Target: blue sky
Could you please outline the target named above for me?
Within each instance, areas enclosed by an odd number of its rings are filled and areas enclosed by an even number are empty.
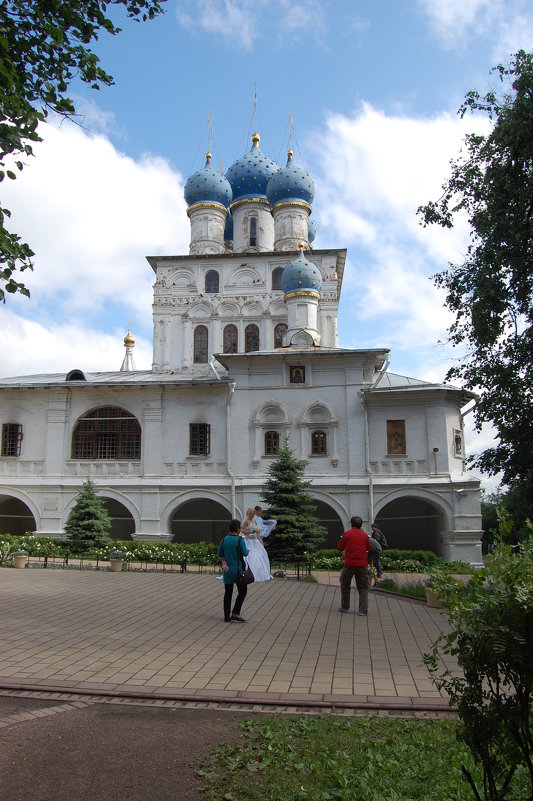
[[[13,225],[36,252],[34,272],[26,276],[32,299],[12,297],[1,311],[4,346],[0,364],[0,375],[119,369],[123,356],[123,339],[129,320],[136,340],[135,357],[139,370],[151,367],[151,299],[153,274],[144,256],[187,253],[190,235],[182,189],[190,173],[202,167],[208,140],[207,117],[213,115],[212,161],[225,169],[249,148],[254,125],[254,89],[257,85],[257,124],[263,151],[282,166],[289,141],[289,111],[293,114],[295,160],[309,169],[316,183],[315,217],[318,248],[349,248],[339,318],[339,344],[344,347],[390,347],[393,372],[441,382],[455,355],[444,343],[450,318],[430,277],[464,253],[469,234],[463,223],[450,232],[420,227],[415,208],[437,196],[466,131],[487,130],[487,120],[456,117],[464,93],[473,87],[483,92],[498,82],[489,69],[533,41],[533,4],[528,0],[182,0],[168,0],[164,17],[140,26],[122,19],[123,32],[116,37],[101,36],[95,48],[105,68],[115,77],[115,86],[96,92],[78,84],[72,86],[81,125],[51,121],[41,129],[44,141],[17,181],[3,186],[3,201],[12,211]],[[491,441],[491,430],[476,435],[468,431],[467,445],[477,451]]]

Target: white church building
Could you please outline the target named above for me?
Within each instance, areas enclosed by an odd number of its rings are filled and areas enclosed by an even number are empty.
[[[25,533],[62,537],[66,519],[83,482],[90,476],[104,499],[113,522],[112,536],[148,540],[219,541],[231,517],[243,518],[247,507],[259,503],[269,467],[286,437],[296,457],[307,464],[305,474],[321,520],[329,532],[325,546],[333,548],[352,515],[360,514],[367,528],[376,519],[392,547],[431,549],[446,558],[481,563],[481,521],[479,481],[465,471],[463,416],[476,400],[472,393],[456,387],[418,380],[391,373],[388,349],[347,349],[338,346],[337,316],[347,250],[312,250],[314,184],[308,173],[293,162],[291,150],[282,169],[260,151],[258,134],[253,134],[251,150],[231,166],[225,176],[211,166],[211,159],[186,182],[185,195],[192,234],[189,255],[148,257],[155,276],[153,307],[153,363],[151,371],[135,370],[131,332],[124,339],[126,353],[120,371],[88,373],[70,365],[66,373],[0,378],[0,533]]]

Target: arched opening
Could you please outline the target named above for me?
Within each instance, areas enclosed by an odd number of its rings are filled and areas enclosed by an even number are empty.
[[[185,502],[175,510],[171,518],[171,533],[173,542],[186,543],[207,542],[218,543],[227,532],[231,515],[225,507],[213,500],[204,498],[197,498]]]
[[[376,518],[376,522],[385,535],[390,548],[413,549],[429,550],[441,555],[441,549],[440,534],[443,529],[443,513],[425,499],[408,496],[393,500],[380,510]]]
[[[238,331],[236,325],[230,324],[225,326],[223,333],[223,353],[238,353]]]
[[[219,275],[217,271],[213,270],[209,270],[206,274],[205,279],[205,292],[211,294],[219,292]]]
[[[208,329],[203,325],[199,325],[194,330],[194,363],[207,363],[208,359]]]
[[[336,548],[338,542],[344,530],[344,527],[340,517],[334,509],[326,503],[319,500],[315,500],[316,514],[320,522],[327,530],[327,536],[325,542],[319,547],[324,548]]]
[[[287,333],[288,327],[285,323],[281,323],[276,325],[274,329],[274,347],[279,348],[283,347],[283,342],[285,334]]]
[[[135,532],[135,523],[133,517],[129,511],[120,501],[110,498],[102,497],[103,502],[112,522],[112,526],[110,532],[111,539],[126,540],[130,540],[134,538],[132,536]]]
[[[260,346],[259,339],[259,328],[254,324],[249,324],[245,329],[245,353],[258,351]]]
[[[104,406],[91,410],[79,418],[73,430],[71,455],[73,459],[134,460],[140,459],[141,453],[141,428],[137,419],[129,412],[119,407]]]
[[[0,534],[10,534],[18,536],[35,531],[37,527],[35,519],[27,505],[19,499],[7,496],[0,496]]]

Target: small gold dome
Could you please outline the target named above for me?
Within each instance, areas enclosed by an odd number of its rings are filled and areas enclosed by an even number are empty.
[[[124,345],[127,347],[133,347],[135,343],[134,337],[132,336],[131,331],[129,329],[127,334],[124,338]]]
[[[252,141],[255,145],[255,143],[259,143],[260,139],[260,137],[258,133],[256,131],[252,136]]]

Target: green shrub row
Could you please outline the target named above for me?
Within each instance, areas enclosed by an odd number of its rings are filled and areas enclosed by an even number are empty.
[[[84,559],[109,560],[113,551],[120,552],[125,561],[167,564],[180,564],[185,561],[192,565],[212,566],[218,563],[216,544],[203,542],[186,544],[180,543],[114,540],[110,546],[92,553],[82,555]],[[464,562],[446,562],[431,551],[415,550],[387,549],[382,553],[381,560],[382,567],[385,572],[429,572],[438,568],[448,572],[469,573],[474,571]],[[25,551],[32,557],[53,557],[62,558],[68,553],[70,557],[77,558],[78,554],[72,552],[67,541],[28,534],[20,536],[6,534],[0,536],[0,542],[7,546]],[[341,570],[343,562],[343,554],[335,549],[322,549],[311,555],[309,559],[313,570]]]

